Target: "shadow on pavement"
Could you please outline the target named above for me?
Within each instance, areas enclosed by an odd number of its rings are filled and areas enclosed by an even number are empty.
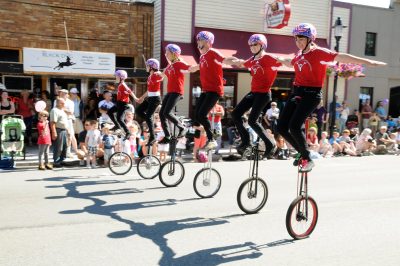
[[[145,208],[175,205],[179,202],[184,202],[186,199],[180,200],[170,199],[131,203],[107,205],[107,202],[98,198],[103,196],[133,193],[142,193],[143,191],[134,188],[107,190],[81,193],[78,189],[84,186],[94,186],[106,184],[112,184],[125,183],[125,181],[111,180],[80,181],[85,178],[78,176],[72,177],[61,177],[38,179],[32,179],[27,181],[46,181],[69,182],[59,185],[45,186],[48,188],[65,188],[67,192],[65,196],[50,196],[45,199],[57,199],[66,198],[85,199],[94,203],[79,210],[68,210],[60,211],[61,214],[70,214],[85,213],[106,216],[129,226],[129,230],[116,231],[108,234],[109,238],[116,239],[130,237],[135,235],[150,240],[163,252],[158,264],[162,266],[173,265],[218,265],[225,263],[247,259],[254,259],[262,256],[260,249],[268,248],[281,245],[291,244],[294,240],[281,240],[261,245],[249,242],[211,248],[196,251],[179,257],[175,257],[176,253],[168,245],[167,235],[173,232],[195,228],[214,226],[229,223],[228,219],[231,219],[243,216],[243,214],[235,214],[217,218],[213,218],[191,217],[177,220],[161,221],[151,225],[130,220],[119,215],[118,212]],[[194,200],[194,198],[186,201]]]

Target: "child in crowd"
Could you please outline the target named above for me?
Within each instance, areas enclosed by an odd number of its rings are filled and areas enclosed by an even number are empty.
[[[275,136],[277,151],[276,149],[275,155],[276,159],[282,160],[286,160],[289,159],[289,150],[285,141],[283,137],[279,134],[277,134],[276,137]]]
[[[339,144],[339,136],[340,136],[339,132],[335,131],[336,132],[333,132],[332,136],[329,141],[329,142],[333,149],[334,153],[334,155],[341,155],[342,151],[342,149],[340,145]]]
[[[37,143],[39,147],[39,165],[38,169],[41,170],[49,169],[53,169],[53,167],[49,164],[48,160],[49,154],[49,148],[51,144],[51,138],[48,118],[49,114],[47,111],[43,111],[39,113],[39,121],[37,125],[38,135],[38,139]],[[42,156],[44,156],[44,162],[43,164]]]
[[[129,130],[131,135],[129,139],[129,144],[130,150],[129,148],[131,158],[134,159],[138,157],[137,143],[138,133],[138,127],[136,123],[131,122],[129,126]]]
[[[111,133],[110,135],[110,125],[108,124],[104,124],[102,131],[103,135],[102,136],[102,143],[104,150],[104,165],[107,166],[108,166],[109,159],[114,152],[114,148],[116,143],[116,139],[115,138]]]
[[[372,132],[372,135],[375,135],[376,131],[377,133],[378,125],[381,119],[379,117],[376,112],[373,112],[370,118],[369,119],[369,126]]]
[[[317,134],[317,128],[315,127],[309,127],[307,136],[306,140],[308,145],[309,152],[310,151],[318,152],[319,150],[319,146]]]
[[[101,142],[101,136],[100,131],[96,128],[98,128],[98,123],[95,119],[90,121],[90,126],[88,129],[87,134],[85,140],[85,144],[88,150],[88,152],[86,160],[87,164],[87,168],[96,168],[96,157],[97,151]]]
[[[329,142],[328,137],[328,133],[325,131],[324,130],[321,134],[321,138],[319,142],[319,152],[324,158],[332,156],[333,152],[333,149],[330,143]]]
[[[375,150],[376,146],[372,137],[371,136],[372,131],[368,128],[365,128],[360,135],[356,143],[356,150],[358,155],[373,155],[372,151],[373,152]]]
[[[356,150],[356,148],[353,142],[350,137],[350,132],[348,129],[344,129],[342,135],[339,139],[339,145],[341,146],[343,153],[347,154],[345,155],[355,156],[357,155]]]

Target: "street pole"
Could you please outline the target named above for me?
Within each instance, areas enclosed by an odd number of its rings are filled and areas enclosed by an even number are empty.
[[[331,118],[330,129],[329,134],[331,138],[332,136],[335,128],[336,116],[336,99],[337,87],[338,73],[336,72],[334,76],[333,93],[333,97],[331,109]],[[339,52],[339,43],[341,36],[335,36],[336,42],[335,51],[338,52]]]
[[[331,118],[329,133],[330,137],[332,137],[335,128],[336,116],[336,101],[337,85],[338,75],[337,71],[335,72],[334,81],[332,106],[330,106]],[[334,34],[336,41],[335,51],[338,53],[339,51],[339,43],[342,36],[342,32],[343,28],[345,28],[348,26],[343,26],[341,19],[338,17],[335,22],[335,24],[332,28],[334,29]],[[339,64],[339,63],[340,62],[336,63]]]

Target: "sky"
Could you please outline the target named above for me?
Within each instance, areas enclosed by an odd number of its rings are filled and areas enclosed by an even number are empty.
[[[356,4],[372,6],[388,8],[390,4],[390,0],[338,0],[336,1],[352,3]]]

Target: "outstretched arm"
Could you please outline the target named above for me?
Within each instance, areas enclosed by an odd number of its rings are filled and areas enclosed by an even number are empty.
[[[291,63],[292,59],[288,58],[278,57],[274,59],[276,59],[276,60],[287,67],[291,68],[294,66]]]
[[[383,66],[388,65],[384,62],[383,62],[372,60],[365,58],[359,57],[349,54],[344,53],[340,53],[336,56],[335,60],[342,63],[347,63],[364,64],[368,66]]]
[[[230,57],[226,57],[222,62],[223,64],[230,65],[235,65],[241,67],[242,67],[242,63],[246,62],[245,61],[232,56]]]
[[[199,70],[199,65],[195,65],[190,67],[189,67],[188,71],[192,73],[193,73]]]

